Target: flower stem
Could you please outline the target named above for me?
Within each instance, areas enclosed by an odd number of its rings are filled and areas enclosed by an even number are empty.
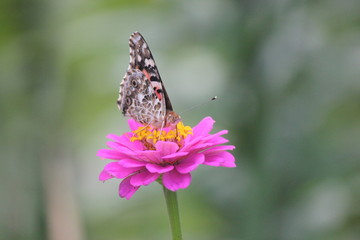
[[[181,228],[180,223],[180,219],[178,205],[176,192],[171,191],[167,189],[167,188],[163,186],[163,189],[166,201],[171,230],[172,234],[172,239],[175,240],[182,240]]]

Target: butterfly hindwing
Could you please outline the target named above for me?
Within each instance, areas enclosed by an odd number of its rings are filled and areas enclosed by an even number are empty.
[[[150,83],[146,78],[146,77],[140,70],[136,69],[129,69],[126,73],[122,82],[120,86],[120,97],[118,101],[119,107],[122,112],[125,116],[132,117],[138,122],[144,124],[148,124],[157,119],[162,119],[163,113],[161,109],[164,103],[156,97],[153,88]]]

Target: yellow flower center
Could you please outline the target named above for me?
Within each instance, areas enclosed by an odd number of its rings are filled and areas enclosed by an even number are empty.
[[[189,134],[193,134],[192,129],[190,126],[184,126],[182,122],[179,122],[173,130],[167,131],[156,129],[149,126],[146,127],[142,126],[137,129],[137,130],[131,132],[134,134],[131,138],[130,141],[134,142],[135,141],[140,141],[144,143],[148,148],[149,149],[153,149],[154,144],[158,141],[167,141],[176,142],[181,148],[181,141],[186,138]]]

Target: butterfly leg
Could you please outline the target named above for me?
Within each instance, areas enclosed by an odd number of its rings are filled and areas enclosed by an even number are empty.
[[[159,133],[158,141],[160,141],[162,133],[162,131],[164,127],[165,121],[163,121],[161,125],[161,127]]]
[[[176,129],[176,138],[174,139],[177,139],[179,135],[178,132],[177,123],[175,127]]]
[[[132,133],[135,135],[147,129],[150,125],[151,124],[148,124],[142,127],[140,127],[135,131]]]

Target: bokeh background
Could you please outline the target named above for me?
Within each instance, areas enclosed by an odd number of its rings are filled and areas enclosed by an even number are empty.
[[[34,0],[1,0],[0,16],[0,240],[61,240],[170,239],[170,234],[161,186],[155,183],[139,190],[130,201],[118,198],[118,180],[98,182],[98,175],[106,162],[96,157],[97,150],[105,147],[106,134],[128,132],[126,120],[117,109],[118,86],[128,66],[129,57],[128,38],[133,31],[141,32],[149,44],[176,112],[183,112],[182,117],[186,124],[192,126],[210,114],[217,122],[214,130],[229,129],[228,139],[238,148],[234,151],[238,166],[234,169],[224,169],[203,166],[193,173],[193,181],[189,189],[178,191],[184,239],[200,240],[235,239],[254,240],[299,240],[308,239],[345,240],[360,239],[360,2],[356,0],[320,0],[314,1],[270,0],[124,1],[108,0],[78,1]],[[216,94],[218,100],[189,111],[191,107],[208,100]]]

